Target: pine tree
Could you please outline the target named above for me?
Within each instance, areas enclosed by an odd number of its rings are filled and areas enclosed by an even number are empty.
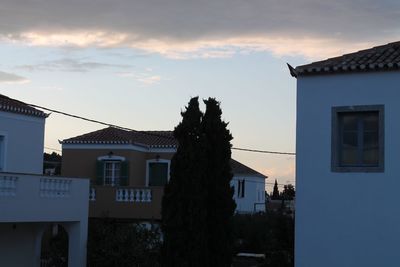
[[[206,232],[207,220],[207,210],[206,203],[207,191],[205,187],[204,172],[205,160],[201,130],[201,121],[203,115],[199,108],[198,97],[191,99],[185,112],[181,112],[182,118],[182,122],[174,129],[174,136],[177,140],[179,144],[177,151],[173,157],[171,163],[171,171],[169,183],[165,186],[162,204],[162,228],[164,236],[162,262],[162,266],[206,266],[207,254],[207,236]]]
[[[233,249],[232,245],[233,243],[232,218],[236,205],[233,199],[233,190],[230,184],[232,177],[230,162],[231,154],[231,144],[232,136],[230,132],[227,128],[227,123],[223,121],[221,117],[222,113],[218,102],[214,98],[210,98],[204,101],[206,108],[202,123],[202,129],[206,154],[207,164],[205,168],[208,194],[207,198],[208,244],[207,242],[208,254],[208,266],[231,266]]]
[[[277,181],[275,178],[275,182],[272,195],[271,199],[273,200],[277,200],[280,199],[280,195],[278,187]]]

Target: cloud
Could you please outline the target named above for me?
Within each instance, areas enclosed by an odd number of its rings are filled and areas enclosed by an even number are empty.
[[[18,68],[30,71],[55,71],[78,72],[86,72],[98,69],[111,68],[127,68],[132,67],[128,65],[104,63],[91,61],[85,61],[77,59],[68,58],[64,58],[55,60],[47,61],[38,64],[22,65],[18,66]]]
[[[27,78],[14,74],[1,71],[0,72],[0,83],[12,84],[15,83],[26,83],[30,81]]]
[[[135,72],[121,72],[116,74],[121,77],[132,78],[138,82],[144,85],[148,85],[147,86],[159,83],[162,79],[161,76],[150,73],[151,71],[147,70],[149,71],[137,73]]]
[[[20,42],[32,45],[83,47],[91,46],[100,47],[130,47],[174,58],[192,58],[229,57],[236,53],[250,53],[256,51],[269,51],[277,55],[302,55],[313,58],[325,57],[395,40],[400,37],[400,32],[397,26],[400,22],[400,2],[393,0],[374,1],[370,0],[340,0],[332,1],[310,0],[216,0],[212,1],[176,0],[165,1],[159,0],[140,1],[122,0],[107,1],[87,0],[35,0],[31,1],[13,0],[3,0],[0,9],[0,37],[3,41]]]

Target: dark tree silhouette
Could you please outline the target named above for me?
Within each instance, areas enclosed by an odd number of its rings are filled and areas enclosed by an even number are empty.
[[[162,266],[231,266],[232,258],[232,220],[235,204],[232,198],[233,192],[230,183],[232,176],[230,167],[231,145],[232,136],[227,128],[227,124],[221,118],[222,112],[217,101],[212,98],[204,101],[206,105],[206,111],[204,116],[199,108],[198,97],[191,99],[187,108],[182,114],[182,122],[174,129],[174,135],[179,144],[177,151],[172,159],[170,181],[165,187],[162,205],[162,228],[164,235],[164,239],[162,255]]]
[[[202,127],[205,140],[205,144],[207,164],[205,169],[206,173],[207,187],[208,196],[207,199],[208,242],[207,244],[209,261],[208,266],[231,266],[232,260],[233,241],[232,218],[236,205],[233,199],[233,190],[230,185],[232,175],[230,163],[231,153],[231,144],[232,136],[230,132],[227,128],[227,123],[221,119],[222,112],[218,103],[214,98],[210,98],[204,101],[206,105],[206,111],[203,118]]]
[[[272,195],[271,199],[274,200],[276,200],[280,199],[280,193],[278,187],[277,181],[275,178],[275,182]]]
[[[174,129],[174,135],[179,144],[177,151],[172,159],[170,179],[169,183],[165,186],[162,204],[162,228],[164,236],[162,255],[162,266],[206,266],[207,258],[207,212],[206,203],[207,191],[205,186],[204,171],[206,160],[204,153],[204,149],[203,140],[201,132],[201,121],[203,115],[199,108],[198,97],[191,99],[188,106],[185,111],[181,113],[182,117],[182,122]]]

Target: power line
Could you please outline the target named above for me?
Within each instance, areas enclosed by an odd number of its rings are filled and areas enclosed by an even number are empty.
[[[295,156],[297,154],[293,152],[287,152],[273,151],[259,150],[243,148],[232,147],[232,149],[242,151],[248,152],[265,153],[269,154],[286,155],[291,155]]]
[[[122,130],[133,131],[137,131],[135,130],[130,128],[119,126],[114,124],[108,123],[101,121],[84,117],[61,111],[33,104],[28,103],[24,103],[32,107],[41,109],[55,113],[57,113],[65,116],[90,122],[100,124],[106,126],[117,128]],[[289,155],[294,156],[297,155],[293,152],[270,151],[266,150],[260,150],[244,148],[232,147],[232,149],[246,152],[261,153],[267,154],[284,155]],[[52,149],[56,151],[58,151],[56,149]]]
[[[66,116],[74,118],[79,119],[90,122],[99,124],[116,128],[125,130],[134,131],[136,130],[112,124],[96,120],[87,118],[80,116],[72,114],[57,110],[48,108],[42,106],[26,103],[24,104],[26,104],[33,107],[42,109],[48,111],[60,114]]]

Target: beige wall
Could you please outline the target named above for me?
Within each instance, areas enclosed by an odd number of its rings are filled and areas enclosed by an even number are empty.
[[[62,156],[62,168],[61,172],[62,176],[73,177],[90,178],[95,185],[96,173],[96,159],[101,156],[105,156],[112,151],[114,156],[124,156],[129,163],[129,186],[137,186],[141,187],[145,186],[146,180],[146,160],[155,159],[158,154],[161,159],[165,159],[170,160],[174,153],[156,153],[142,152],[130,150],[106,149],[63,149]]]
[[[161,220],[161,206],[163,194],[163,187],[150,187],[152,194],[152,198],[151,202],[119,202],[115,201],[116,191],[115,187],[95,186],[96,194],[96,201],[90,201],[89,217],[96,217],[100,218],[105,217],[115,218],[149,220]]]

